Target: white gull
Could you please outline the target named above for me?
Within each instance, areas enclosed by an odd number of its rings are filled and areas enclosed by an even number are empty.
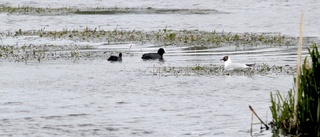
[[[255,64],[247,64],[233,63],[231,62],[231,58],[228,56],[224,56],[221,60],[225,61],[224,62],[224,69],[227,70],[245,70],[249,68]]]

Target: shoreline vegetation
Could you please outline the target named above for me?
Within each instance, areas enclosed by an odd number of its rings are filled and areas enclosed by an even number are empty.
[[[310,60],[306,57],[301,68],[300,67],[301,72],[299,76],[300,78],[297,84],[296,82],[296,78],[293,79],[298,86],[298,103],[296,121],[294,121],[295,113],[294,108],[295,94],[296,88],[290,89],[287,96],[282,96],[278,90],[275,95],[270,92],[271,100],[271,104],[270,109],[272,113],[273,120],[271,123],[273,130],[276,134],[290,135],[307,136],[320,136],[320,125],[319,127],[320,119],[320,60],[320,56],[317,45],[314,43],[312,48],[308,49],[310,56]]]
[[[288,91],[288,96],[284,98],[279,91],[274,95],[270,93],[271,100],[271,104],[270,108],[272,115],[273,119],[271,125],[273,128],[273,132],[278,135],[281,134],[286,136],[290,136],[294,135],[297,136],[320,136],[320,75],[320,54],[316,43],[312,43],[312,47],[308,47],[309,56],[309,60],[307,55],[304,60],[302,67],[301,64],[301,60],[303,27],[304,17],[303,13],[301,14],[300,31],[299,41],[298,48],[298,59],[297,66],[296,77],[294,77],[294,87]]]

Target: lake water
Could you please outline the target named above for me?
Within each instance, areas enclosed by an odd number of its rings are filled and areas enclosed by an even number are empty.
[[[270,93],[278,90],[284,94],[293,86],[293,75],[284,73],[271,73],[263,75],[257,74],[252,76],[240,75],[175,75],[165,72],[160,68],[167,67],[193,67],[197,65],[213,65],[222,66],[221,58],[225,55],[231,55],[233,62],[252,63],[295,67],[296,61],[296,47],[270,47],[266,46],[242,50],[237,50],[235,46],[219,47],[202,50],[185,50],[186,47],[168,46],[149,44],[140,45],[136,44],[106,45],[102,42],[88,42],[87,44],[95,46],[98,51],[116,54],[121,51],[125,53],[122,62],[111,63],[105,60],[111,54],[107,54],[91,59],[81,59],[76,63],[69,59],[47,60],[42,61],[30,60],[27,65],[22,62],[17,63],[1,60],[0,65],[0,111],[0,136],[112,136],[116,137],[131,136],[221,136],[225,137],[242,136],[250,136],[251,120],[251,111],[247,106],[251,105],[263,120],[271,121],[270,104]],[[127,30],[142,30],[146,31],[162,29],[184,30],[219,31],[242,33],[246,32],[253,33],[267,32],[278,33],[296,37],[299,33],[300,13],[304,12],[305,17],[304,36],[313,37],[319,37],[320,30],[318,17],[320,2],[311,0],[302,2],[285,0],[238,1],[234,0],[227,1],[221,0],[210,1],[206,0],[192,0],[187,2],[182,0],[166,1],[148,1],[142,0],[128,1],[103,1],[99,0],[87,1],[39,1],[35,0],[15,1],[6,0],[1,4],[15,6],[50,7],[68,7],[85,8],[104,7],[137,8],[182,9],[213,9],[221,12],[213,14],[125,14],[103,15],[59,15],[53,16],[23,15],[0,13],[0,30],[3,32],[19,30],[38,30],[44,28],[48,31],[52,30],[94,28],[100,28],[106,30],[122,29]],[[61,40],[47,38],[19,37],[8,37],[2,36],[2,45],[21,45],[25,44],[54,43],[61,45],[79,43],[79,41]],[[156,52],[159,47],[164,47],[166,51],[165,62],[141,60],[141,54],[148,52]],[[272,136],[271,131],[260,130],[260,124],[254,124],[253,129],[253,136]],[[307,55],[306,45],[304,45],[303,56]],[[255,117],[253,123],[260,123]]]
[[[11,16],[4,13],[0,15],[2,19],[0,26],[0,30],[36,29],[45,28],[48,30],[61,30],[64,28],[70,29],[75,28],[77,29],[86,27],[95,28],[109,29],[113,30],[117,28],[129,30],[156,30],[165,28],[172,29],[197,29],[207,31],[214,31],[212,30],[231,32],[280,32],[286,35],[295,36],[299,36],[299,26],[301,13],[303,12],[305,16],[304,36],[310,36],[319,37],[320,28],[318,27],[319,21],[319,10],[320,2],[315,0],[300,1],[280,0],[261,0],[257,1],[253,0],[246,1],[228,0],[217,0],[213,1],[207,0],[189,0],[191,1],[175,0],[170,1],[164,0],[157,1],[133,0],[108,1],[94,0],[90,1],[80,0],[65,1],[55,0],[49,1],[33,0],[15,1],[5,0],[1,2],[5,5],[18,6],[47,7],[67,7],[86,8],[105,7],[134,8],[146,8],[150,7],[154,8],[187,9],[209,9],[229,13],[227,14],[206,14],[202,15],[196,14],[143,14],[107,15],[94,15],[50,16]]]

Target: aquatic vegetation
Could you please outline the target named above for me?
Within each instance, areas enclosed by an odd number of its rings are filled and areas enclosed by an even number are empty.
[[[225,71],[223,65],[215,65],[211,64],[205,65],[196,64],[195,66],[178,67],[172,66],[165,66],[158,68],[155,74],[155,69],[153,66],[152,70],[152,74],[156,75],[167,76],[195,76],[193,75],[200,76],[219,76],[228,75],[249,76],[258,75],[279,74],[286,74],[284,75],[290,74],[294,74],[296,69],[295,67],[289,66],[288,65],[284,66],[278,66],[272,65],[274,66],[270,66],[263,64],[257,64],[251,69],[249,69],[245,71]]]
[[[204,67],[202,67],[199,65],[196,66],[191,68],[191,70],[204,70]]]
[[[314,42],[312,49],[308,49],[312,63],[311,65],[306,57],[303,64],[301,68],[300,79],[297,84],[298,84],[298,106],[297,121],[294,121],[295,114],[294,113],[294,96],[296,88],[290,89],[286,98],[284,98],[278,91],[274,96],[271,92],[271,105],[270,109],[272,113],[273,119],[272,124],[275,132],[280,132],[286,135],[290,134],[292,135],[315,136],[320,136],[320,125],[319,127],[320,119],[320,58],[320,54],[317,47]]]
[[[18,7],[6,6],[2,5],[1,7],[0,5],[0,12],[6,12],[12,14],[36,15],[60,15],[81,14],[107,14],[105,15],[112,14],[229,14],[226,12],[210,9],[184,9],[154,8],[150,7],[146,8],[128,8],[110,7],[106,8],[102,7],[90,8],[76,8],[72,7],[52,8],[32,7],[26,6]]]
[[[103,8],[85,9],[79,9],[74,13],[77,14],[227,14],[227,12],[217,11],[219,10],[205,9],[171,9],[167,8],[163,9],[149,7],[147,8],[123,8],[115,7],[113,8]]]
[[[252,47],[246,44],[249,39],[262,39],[266,40],[271,39],[277,39],[278,35],[262,34],[254,34],[250,33],[240,34],[227,33],[223,32],[219,33],[215,31],[211,32],[198,31],[182,30],[178,31],[174,30],[168,30],[167,28],[156,31],[149,31],[149,32],[134,30],[129,31],[121,30],[102,30],[97,28],[91,29],[88,27],[82,30],[75,30],[64,29],[61,31],[47,31],[44,29],[28,31],[23,31],[22,29],[12,32],[1,32],[4,37],[36,36],[40,38],[47,38],[55,40],[63,40],[65,39],[77,42],[102,42],[105,44],[124,44],[128,43],[137,44],[145,44],[183,46],[188,47],[183,50],[199,50],[211,48],[219,46],[227,46],[235,44]],[[104,58],[108,57],[110,53],[101,50],[97,50],[95,46],[91,45],[79,45],[71,44],[72,45],[41,44],[37,45],[32,44],[23,46],[13,45],[0,45],[0,59],[9,61],[10,62],[24,62],[27,60],[55,60],[59,59],[66,60],[71,60],[74,62],[81,60]],[[256,74],[262,75],[275,74],[291,74],[295,72],[294,67],[290,66],[271,66],[267,64],[256,64],[253,70],[245,72],[224,72],[223,67],[221,66],[207,65],[199,65],[187,67],[173,67],[168,66],[160,69],[162,74],[179,76],[182,75],[248,75],[248,76]],[[291,44],[296,43],[296,38],[288,37],[283,36],[282,40],[290,41]],[[259,46],[267,46],[266,43],[261,42]],[[278,44],[278,41],[274,41],[274,44]],[[268,45],[272,47],[276,45]]]
[[[102,42],[106,41],[110,44],[111,43],[116,43],[123,42],[121,43],[150,44],[156,44],[168,46],[168,45],[181,46],[201,47],[203,48],[208,47],[229,46],[234,45],[237,47],[243,47],[270,46],[290,46],[295,45],[297,41],[296,37],[287,37],[278,33],[277,35],[266,33],[257,34],[253,33],[228,33],[222,32],[218,33],[214,31],[215,32],[210,32],[194,30],[174,30],[162,29],[155,31],[149,31],[133,30],[129,31],[123,30],[104,30],[97,28],[91,29],[87,27],[81,30],[77,29],[64,29],[61,31],[47,31],[44,29],[28,31],[24,31],[20,29],[16,31],[12,32],[2,32],[2,35],[7,36],[37,36],[46,38],[59,39],[65,39],[75,41],[98,42]],[[306,38],[305,42],[309,43],[318,39],[316,38]]]
[[[70,59],[79,60],[80,58],[84,58],[100,56],[96,53],[95,56],[87,56],[91,54],[90,51],[85,51],[93,48],[93,47],[89,45],[51,45],[53,44],[47,45],[49,44],[35,45],[31,44],[29,45],[18,46],[16,45],[0,45],[0,59],[9,61],[10,62],[27,62],[27,60],[37,59],[39,62],[43,59],[47,60],[66,59]],[[79,52],[78,49],[84,50],[83,52]],[[101,53],[100,54],[101,55],[105,53]]]
[[[295,37],[288,37],[281,35],[272,35],[268,33],[255,34],[251,33],[239,33],[235,34],[230,32],[209,32],[193,30],[170,30],[166,28],[155,31],[147,31],[133,30],[129,31],[121,30],[104,30],[97,28],[91,29],[87,27],[83,29],[64,29],[60,31],[46,31],[45,28],[37,30],[31,30],[25,31],[21,29],[14,31],[9,31],[1,32],[2,36],[7,37],[28,37],[43,38],[55,40],[64,40],[73,41],[77,43],[87,42],[92,43],[102,43],[106,45],[110,44],[114,45],[121,44],[128,44],[128,43],[140,45],[145,44],[180,46],[187,47],[182,50],[199,50],[223,46],[237,45],[242,47],[269,46],[280,46],[279,43],[284,44],[294,45],[297,41]],[[94,45],[87,44],[83,45],[77,44],[67,44],[63,45],[49,44],[32,44],[26,45],[0,45],[0,60],[5,60],[11,62],[26,62],[34,60],[42,61],[51,60],[70,60],[73,62],[77,62],[80,60],[107,58],[112,53],[100,50]],[[162,72],[160,73],[153,73],[155,74],[172,75],[176,76],[201,75],[244,75],[251,76],[256,74],[260,75],[277,74],[293,74],[296,70],[291,66],[271,66],[267,64],[256,64],[253,69],[243,72],[225,72],[222,66],[206,65],[200,65],[185,67],[179,67],[169,66],[158,68],[157,72]]]
[[[48,8],[32,7],[26,6],[18,7],[4,6],[0,6],[0,12],[6,12],[12,14],[22,14],[27,15],[25,14],[32,15],[63,15],[72,13],[76,11],[76,9],[68,8],[69,7],[57,8]]]

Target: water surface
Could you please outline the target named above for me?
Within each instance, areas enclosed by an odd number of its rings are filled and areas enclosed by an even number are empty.
[[[222,67],[223,63],[219,60],[226,55],[230,55],[232,61],[242,63],[252,63],[295,67],[296,59],[296,47],[290,46],[263,46],[248,48],[238,48],[234,45],[202,49],[191,50],[186,46],[166,46],[149,43],[145,44],[124,43],[126,44],[107,45],[103,42],[83,42],[61,39],[55,39],[35,37],[11,37],[2,36],[2,45],[21,45],[54,43],[58,45],[86,44],[96,48],[92,49],[80,49],[80,53],[95,53],[94,58],[82,58],[76,62],[69,58],[65,59],[45,59],[39,62],[35,59],[30,60],[27,64],[23,62],[11,62],[7,60],[0,60],[0,110],[1,136],[113,136],[117,137],[128,136],[234,136],[250,136],[251,112],[247,105],[251,105],[264,120],[271,121],[270,106],[270,93],[278,90],[284,94],[293,86],[293,75],[284,73],[268,73],[264,75],[257,74],[252,76],[240,75],[176,75],[164,72],[162,67],[194,67],[198,65],[213,65]],[[276,1],[272,0],[258,1],[230,1],[218,0],[214,1],[202,0],[183,1],[179,0],[169,1],[130,1],[126,0],[109,2],[97,0],[89,1],[43,1],[31,0],[20,2],[5,0],[2,4],[13,6],[92,8],[99,7],[141,8],[178,9],[211,9],[223,12],[215,14],[123,14],[105,15],[101,14],[87,15],[57,15],[49,16],[0,13],[0,28],[2,32],[21,30],[59,30],[68,29],[99,28],[107,30],[142,30],[146,31],[162,29],[184,30],[221,31],[242,33],[247,32],[252,33],[263,32],[275,34],[279,33],[296,37],[299,32],[300,13],[304,10],[305,18],[304,36],[318,37],[319,29],[318,25],[319,1]],[[156,52],[159,47],[166,48],[165,62],[153,61],[144,61],[140,58],[143,53],[150,52]],[[260,124],[254,124],[253,129],[254,136],[272,136],[271,130],[260,132]],[[105,60],[112,54],[116,55],[120,52],[124,53],[122,62],[111,63]],[[307,55],[307,45],[303,47],[303,58]],[[69,50],[59,52],[70,54]],[[255,117],[253,123],[259,123]]]

